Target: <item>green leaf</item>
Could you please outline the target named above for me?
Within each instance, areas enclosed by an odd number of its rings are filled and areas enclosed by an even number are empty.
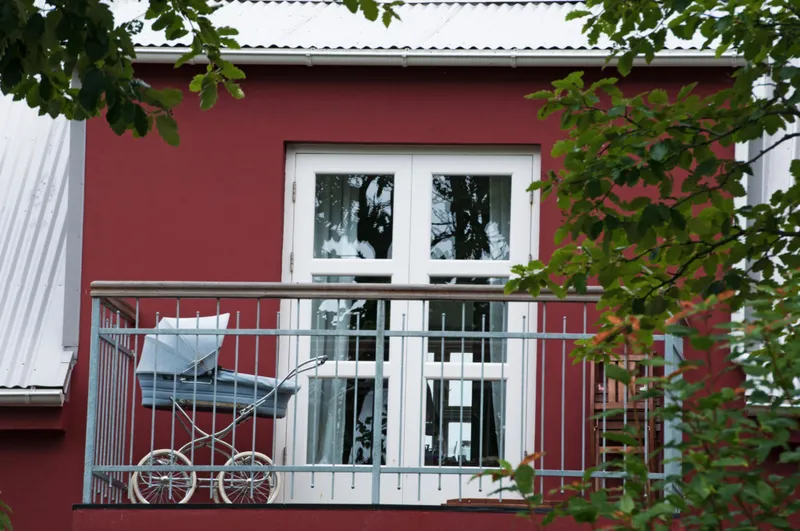
[[[226,89],[231,96],[236,99],[241,99],[245,97],[245,95],[243,91],[239,85],[233,81],[225,81],[224,85]]]
[[[529,465],[523,464],[517,468],[514,474],[515,485],[524,496],[533,492],[533,487],[534,471]]]
[[[204,80],[204,81],[200,95],[201,101],[201,110],[207,110],[214,106],[218,98],[218,87],[216,81],[212,80]]]
[[[231,63],[226,61],[223,65],[221,71],[224,76],[229,79],[234,80],[244,79],[246,77],[244,72],[240,69]]]
[[[601,433],[601,438],[608,440],[632,447],[636,447],[640,446],[640,442],[639,442],[634,438],[630,435],[620,432],[612,432],[610,431]]]
[[[662,89],[657,89],[652,91],[648,95],[648,101],[652,104],[664,104],[668,103],[668,96],[666,91]]]
[[[78,94],[78,100],[81,106],[91,115],[95,113],[99,105],[105,86],[105,77],[102,71],[95,68],[90,68],[86,73],[82,80],[82,85]]]
[[[610,363],[605,365],[606,376],[610,379],[621,382],[625,384],[629,384],[632,378],[632,373],[616,364]]]
[[[790,172],[793,177],[794,177],[795,181],[800,182],[800,160],[795,159],[791,161],[790,168]]]
[[[651,148],[650,152],[650,156],[653,160],[660,161],[664,160],[665,157],[669,151],[668,145],[664,142],[658,142]]]
[[[165,88],[160,90],[154,91],[156,97],[163,106],[168,109],[172,109],[181,103],[183,96],[182,92],[178,89]]]
[[[633,499],[630,494],[626,492],[621,498],[619,504],[619,510],[626,514],[630,514],[634,511],[635,505]]]
[[[193,77],[189,87],[191,92],[195,92],[196,93],[201,91],[203,87],[203,82],[205,78],[205,74],[198,74]]]
[[[163,114],[156,116],[156,126],[159,134],[170,146],[179,146],[180,140],[178,133],[178,127],[176,122],[173,117]]]
[[[569,21],[572,20],[592,15],[590,11],[577,9],[576,10],[572,10],[566,15],[565,20]]]
[[[727,457],[725,458],[716,459],[711,462],[711,466],[717,468],[740,467],[749,467],[748,461],[743,458],[739,457]]]
[[[618,70],[623,77],[627,77],[630,72],[632,68],[634,55],[633,53],[628,52],[619,57],[617,67]]]
[[[134,129],[137,134],[142,137],[146,135],[150,128],[151,119],[140,105],[135,105],[134,110]]]

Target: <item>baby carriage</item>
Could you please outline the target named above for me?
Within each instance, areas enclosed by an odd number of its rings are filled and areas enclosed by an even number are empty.
[[[325,363],[325,355],[310,359],[294,368],[279,381],[273,378],[241,373],[222,368],[218,363],[218,356],[224,336],[209,334],[184,335],[180,334],[146,335],[136,374],[142,393],[142,406],[172,412],[192,439],[178,449],[158,449],[150,452],[139,462],[139,466],[166,467],[164,471],[134,472],[128,484],[128,496],[133,503],[153,504],[162,503],[188,503],[198,486],[198,481],[208,482],[215,502],[234,503],[272,503],[280,490],[280,473],[267,469],[263,471],[223,471],[209,478],[198,478],[196,471],[170,471],[167,467],[193,465],[188,456],[196,449],[205,447],[223,456],[226,466],[270,467],[274,462],[267,456],[255,451],[238,452],[234,446],[223,439],[233,432],[237,426],[254,417],[284,418],[289,400],[300,390],[293,380],[299,374]],[[160,330],[191,329],[203,330],[228,328],[229,313],[217,316],[193,318],[162,318],[156,327]],[[212,433],[203,432],[194,422],[194,412],[233,413],[233,421]]]

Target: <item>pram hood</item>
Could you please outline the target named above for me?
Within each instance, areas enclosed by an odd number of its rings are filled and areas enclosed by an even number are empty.
[[[202,374],[212,370],[217,366],[219,352],[225,335],[203,334],[152,334],[146,336],[138,365],[136,369],[136,374],[194,375],[196,366],[196,374]],[[230,314],[224,314],[202,317],[162,318],[157,325],[157,330],[210,330],[227,328]]]

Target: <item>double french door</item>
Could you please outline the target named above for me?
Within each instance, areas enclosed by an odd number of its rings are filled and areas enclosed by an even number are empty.
[[[452,332],[447,338],[387,337],[379,349],[376,338],[328,335],[286,340],[281,348],[282,367],[325,353],[330,361],[302,379],[303,389],[278,427],[284,465],[335,465],[338,473],[296,473],[284,483],[282,501],[306,503],[369,503],[373,478],[368,474],[349,473],[348,467],[373,464],[372,429],[382,429],[381,460],[386,467],[423,468],[435,473],[381,474],[381,503],[437,504],[456,497],[485,497],[493,488],[446,471],[459,467],[495,466],[499,458],[515,460],[532,447],[535,406],[527,403],[534,395],[535,354],[533,341],[501,338],[483,339],[457,337],[459,332],[533,331],[536,324],[534,304],[469,301],[386,301],[384,315],[379,315],[377,301],[356,300],[299,301],[284,314],[283,327],[325,330],[375,330],[380,319],[389,330]],[[525,191],[538,172],[536,155],[450,152],[300,152],[288,153],[287,180],[292,189],[291,216],[284,240],[291,263],[286,280],[296,283],[504,284],[514,264],[526,262],[536,251],[537,202]],[[374,411],[376,355],[383,351],[383,409]]]

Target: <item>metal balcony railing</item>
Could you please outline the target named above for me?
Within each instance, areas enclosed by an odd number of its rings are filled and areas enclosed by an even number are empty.
[[[653,417],[656,401],[632,399],[637,389],[606,379],[604,365],[568,359],[575,340],[592,337],[599,313],[595,307],[600,291],[559,299],[552,295],[505,294],[499,285],[438,285],[143,282],[93,282],[91,341],[83,503],[320,503],[425,504],[514,501],[486,479],[472,477],[504,460],[513,464],[535,451],[544,454],[534,462],[537,489],[549,500],[563,496],[563,487],[600,462],[618,457],[629,449],[606,441],[601,434],[635,425],[647,454],[678,436],[674,425],[662,425]],[[674,371],[683,356],[680,339],[660,335],[653,355],[664,356],[667,366],[658,370],[622,352],[618,363],[649,377],[654,370]],[[666,478],[677,454],[669,450],[651,458],[651,478]],[[594,472],[596,486],[625,481],[620,472]],[[613,408],[622,411],[619,416],[592,417]]]

